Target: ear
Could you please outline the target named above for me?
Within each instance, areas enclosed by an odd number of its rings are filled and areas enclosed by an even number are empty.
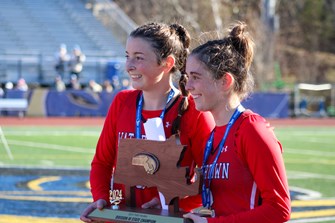
[[[175,64],[175,58],[171,55],[169,55],[166,59],[163,65],[168,73],[169,71],[170,73],[170,71],[173,67]]]
[[[224,90],[226,91],[232,88],[234,84],[234,80],[235,82],[233,75],[228,72],[226,72],[222,79],[222,85]]]

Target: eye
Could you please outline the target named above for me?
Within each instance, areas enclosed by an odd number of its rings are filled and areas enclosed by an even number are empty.
[[[143,60],[143,58],[139,56],[136,56],[136,60]]]
[[[191,75],[191,79],[194,80],[198,80],[200,78],[196,75]]]

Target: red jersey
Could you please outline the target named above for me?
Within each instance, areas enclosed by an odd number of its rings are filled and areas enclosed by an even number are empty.
[[[124,90],[117,94],[112,103],[105,120],[103,128],[96,147],[96,152],[91,165],[90,181],[91,185],[91,190],[94,200],[103,199],[109,202],[109,194],[111,177],[117,160],[116,154],[118,146],[117,147],[119,138],[135,138],[135,129],[137,102],[140,94],[140,90]],[[192,97],[189,97],[189,104],[188,108],[183,115],[181,119],[180,132],[180,140],[182,145],[186,145],[187,147],[182,164],[184,166],[191,166],[194,161],[197,165],[202,166],[202,161],[203,153],[206,141],[215,124],[213,118],[210,113],[197,111]],[[166,138],[170,137],[172,133],[172,124],[178,114],[178,107],[182,97],[177,97],[166,109],[163,121],[164,129]],[[160,116],[162,110],[152,111],[143,110],[142,113],[143,118],[146,119]],[[142,121],[141,128],[141,138],[146,138]]]
[[[210,168],[217,154],[217,148],[223,136],[227,126],[215,127],[213,147],[205,166],[204,177],[206,183],[211,178],[210,190],[212,191],[213,199],[212,209],[214,210],[217,217],[207,219],[209,223],[225,223],[232,222],[247,223],[262,222],[281,223],[289,220],[290,212],[290,200],[287,179],[282,154],[282,147],[268,123],[260,116],[249,111],[245,111],[237,120],[233,125],[229,133],[222,151],[215,166],[213,176],[209,176]]]

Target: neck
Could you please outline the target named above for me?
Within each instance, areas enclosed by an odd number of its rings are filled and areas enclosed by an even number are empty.
[[[236,109],[240,104],[241,103],[239,99],[236,97],[233,99],[232,97],[228,102],[220,104],[212,113],[213,116],[216,124],[216,126],[222,126],[227,125],[229,121]]]
[[[157,89],[153,91],[143,91],[143,100],[144,98],[143,110],[161,110],[165,108],[168,97],[169,94],[172,88],[170,85],[164,88]],[[174,96],[175,98],[176,96],[176,92]]]

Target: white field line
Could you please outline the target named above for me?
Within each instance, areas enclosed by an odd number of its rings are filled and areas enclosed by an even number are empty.
[[[75,130],[71,131],[67,130],[63,131],[64,130],[59,131],[51,130],[53,131],[45,130],[35,130],[37,131],[31,130],[7,130],[5,133],[6,136],[37,136],[35,135],[42,136],[61,136],[74,135],[79,136],[77,135],[84,136],[91,136],[98,137],[100,132],[101,131],[81,131]]]
[[[289,158],[285,159],[285,163],[302,164],[308,165],[309,164],[315,164],[326,165],[330,165],[335,166],[335,160],[332,158],[328,159],[320,158],[314,157],[316,158],[309,158],[305,159],[301,158],[302,159],[297,159]],[[327,166],[326,168],[328,168]],[[330,166],[329,168],[331,168]]]
[[[86,168],[81,167],[65,166],[64,165],[60,166],[51,166],[53,167],[47,166],[41,166],[37,164],[38,165],[19,165],[5,164],[1,162],[0,163],[0,167],[12,168],[29,169],[38,169],[49,170],[47,169],[54,170],[58,170],[62,171],[67,170],[74,170],[85,171],[89,171],[90,169],[88,167]]]
[[[322,130],[307,130],[305,131],[301,130],[297,130],[291,131],[286,129],[285,131],[285,136],[288,132],[289,135],[285,137],[300,136],[335,136],[335,128],[330,128],[332,129]],[[278,133],[275,128],[275,132],[278,134],[284,134],[282,131],[278,131]]]
[[[303,139],[299,138],[294,138],[294,141],[297,142],[305,142],[305,143],[307,142],[320,144],[329,145],[334,145],[335,140],[331,139],[328,138],[328,139],[313,138],[312,136],[305,136],[307,137]],[[285,140],[292,140],[292,136],[285,138]],[[279,138],[280,140],[281,141],[285,141],[283,140],[284,138],[283,137]],[[335,139],[335,134],[334,137]]]
[[[331,175],[321,174],[305,172],[297,171],[287,171],[288,179],[308,179],[313,178],[322,179],[335,180],[335,175]]]
[[[54,162],[49,160],[40,160],[40,164],[42,164],[44,166],[51,166],[49,167],[54,166]]]
[[[318,199],[322,197],[322,194],[320,192],[304,188],[297,187],[291,186],[289,186],[290,191],[300,192],[302,194],[300,195],[296,195],[297,199],[300,200],[313,200]]]
[[[27,147],[36,148],[50,149],[54,150],[67,151],[73,152],[84,153],[94,154],[94,149],[86,148],[75,147],[58,145],[45,143],[41,143],[25,141],[12,140],[8,140],[8,143],[11,145],[23,146]]]
[[[315,155],[319,156],[328,157],[335,157],[335,152],[331,152],[321,151],[314,150],[298,149],[288,148],[284,148],[284,153],[299,154],[307,155],[311,155],[315,156]]]
[[[291,220],[287,222],[290,223],[312,223],[327,222],[331,222],[329,221],[333,222],[335,221],[335,217],[331,217],[333,216],[329,217],[323,217],[315,218],[305,219]]]
[[[304,142],[308,142],[322,144],[329,144],[334,145],[334,140],[327,139],[313,138],[309,138],[302,141]],[[299,141],[299,140],[300,139],[296,140]],[[334,137],[335,139],[335,134]]]

